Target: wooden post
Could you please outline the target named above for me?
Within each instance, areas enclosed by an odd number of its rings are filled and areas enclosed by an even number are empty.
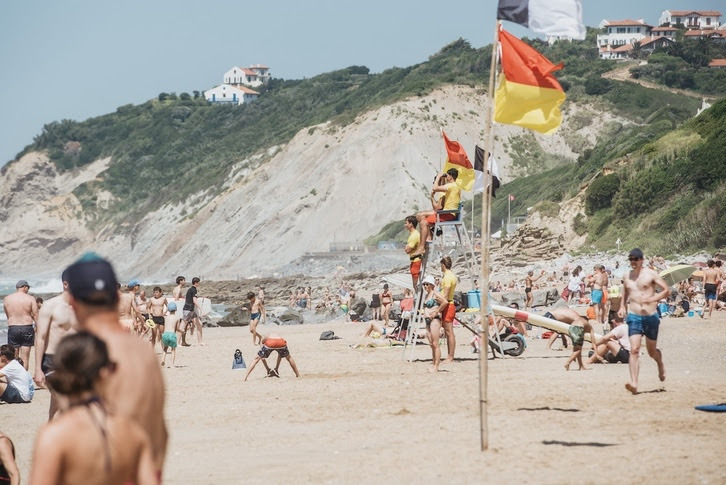
[[[497,20],[495,30],[490,69],[489,88],[488,92],[489,102],[486,110],[485,129],[485,143],[486,141],[484,180],[485,191],[482,196],[481,259],[482,263],[481,306],[480,311],[482,331],[481,338],[481,346],[479,354],[480,384],[480,435],[481,451],[486,451],[488,447],[488,360],[489,340],[488,336],[489,318],[488,310],[489,300],[490,263],[489,258],[491,206],[492,176],[487,155],[491,156],[493,152],[492,119],[492,113],[494,102],[495,75],[497,69],[498,35],[500,27],[499,21]]]

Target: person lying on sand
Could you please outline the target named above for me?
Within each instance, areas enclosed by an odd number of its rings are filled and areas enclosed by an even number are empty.
[[[299,377],[299,372],[295,362],[288,349],[286,340],[277,334],[273,333],[261,338],[262,345],[257,356],[250,366],[248,371],[244,378],[245,382],[257,364],[262,361],[267,373],[267,377],[279,377],[279,367],[283,357],[287,360],[296,376]],[[270,369],[266,360],[273,351],[277,351],[277,361],[274,369]]]

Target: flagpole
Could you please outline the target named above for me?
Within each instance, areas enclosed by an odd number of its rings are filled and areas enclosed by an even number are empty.
[[[500,24],[497,19],[495,25],[488,93],[489,101],[486,112],[485,127],[485,140],[487,149],[484,153],[489,155],[485,161],[484,180],[485,191],[482,195],[482,221],[481,268],[482,274],[480,315],[482,328],[481,339],[482,340],[479,354],[480,384],[480,437],[481,451],[486,451],[488,447],[488,383],[489,317],[488,313],[489,299],[490,263],[489,259],[491,195],[492,187],[492,171],[489,167],[489,158],[493,152],[492,148],[493,140],[490,136],[492,132],[492,113],[494,101],[494,83],[497,66],[498,38]]]

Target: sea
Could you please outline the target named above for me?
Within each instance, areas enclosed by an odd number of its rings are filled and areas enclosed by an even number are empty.
[[[60,279],[40,280],[36,280],[28,279],[31,289],[31,294],[56,294],[62,292],[62,283]],[[2,300],[0,300],[0,345],[7,343],[7,319],[4,310]],[[5,295],[15,292],[17,280],[11,280],[4,278],[0,278],[0,298]],[[212,311],[208,316],[214,321],[218,320],[227,314],[228,305],[222,304],[216,304],[212,303]],[[142,282],[142,286],[151,286],[156,283],[146,283]]]

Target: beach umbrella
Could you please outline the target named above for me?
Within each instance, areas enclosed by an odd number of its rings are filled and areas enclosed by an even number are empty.
[[[696,270],[695,266],[687,265],[676,265],[678,266],[673,266],[662,271],[660,275],[671,287],[689,278]]]

